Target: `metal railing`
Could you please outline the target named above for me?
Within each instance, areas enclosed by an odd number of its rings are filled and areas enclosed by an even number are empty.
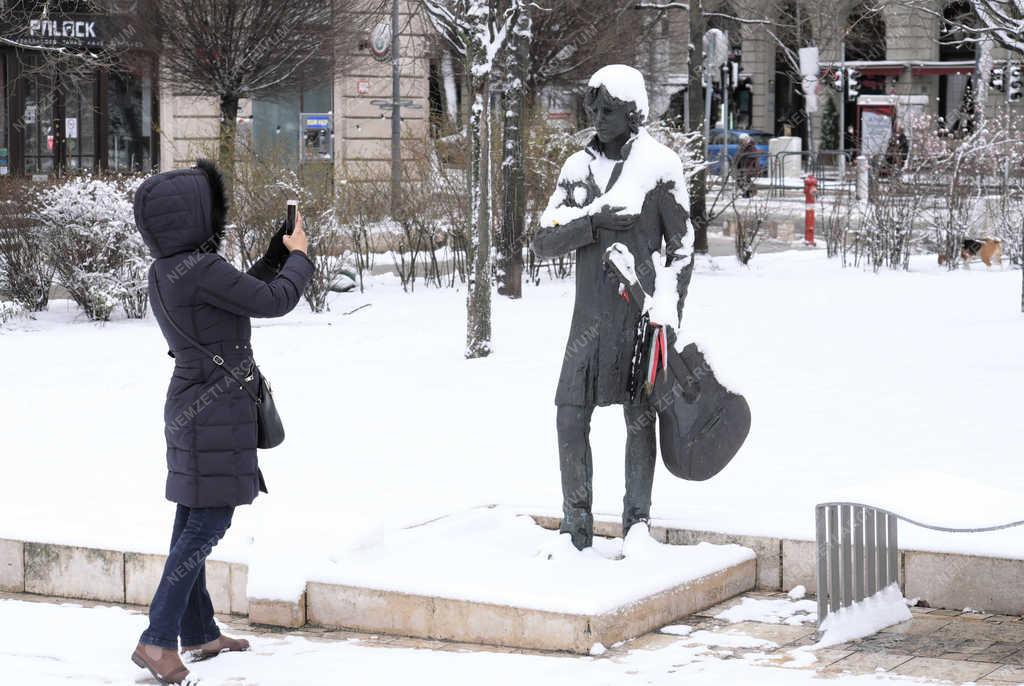
[[[898,521],[936,531],[952,533],[979,533],[995,531],[1024,525],[1024,520],[994,526],[973,528],[954,528],[926,524],[881,508],[850,502],[831,502],[817,505],[815,509],[817,562],[816,575],[819,626],[829,614],[868,598],[893,583],[899,583]]]

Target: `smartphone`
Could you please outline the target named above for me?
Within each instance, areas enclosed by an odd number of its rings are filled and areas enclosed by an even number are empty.
[[[297,204],[297,200],[287,200],[286,234],[291,235],[293,232],[296,224]]]

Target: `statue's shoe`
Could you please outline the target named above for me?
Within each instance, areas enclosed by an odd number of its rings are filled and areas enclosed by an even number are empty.
[[[195,662],[209,659],[225,652],[238,652],[247,651],[251,648],[248,641],[244,639],[235,639],[222,635],[215,639],[207,643],[197,646],[182,647],[182,653],[188,655],[191,662]]]
[[[646,522],[641,521],[632,525],[624,538],[622,552],[624,558],[642,559],[658,555],[663,544],[660,543],[651,536],[649,526]]]

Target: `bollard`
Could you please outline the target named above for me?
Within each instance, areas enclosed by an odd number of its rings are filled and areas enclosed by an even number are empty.
[[[808,174],[804,181],[805,203],[805,244],[811,246],[815,246],[815,204],[817,180],[812,174]]]

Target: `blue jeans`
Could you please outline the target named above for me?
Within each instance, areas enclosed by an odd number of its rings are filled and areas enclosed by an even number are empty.
[[[169,554],[162,577],[150,606],[150,625],[140,638],[140,643],[177,650],[179,634],[182,646],[198,646],[218,638],[220,632],[215,622],[212,602],[206,588],[205,559],[230,526],[234,507],[189,508],[179,504],[176,512]]]

